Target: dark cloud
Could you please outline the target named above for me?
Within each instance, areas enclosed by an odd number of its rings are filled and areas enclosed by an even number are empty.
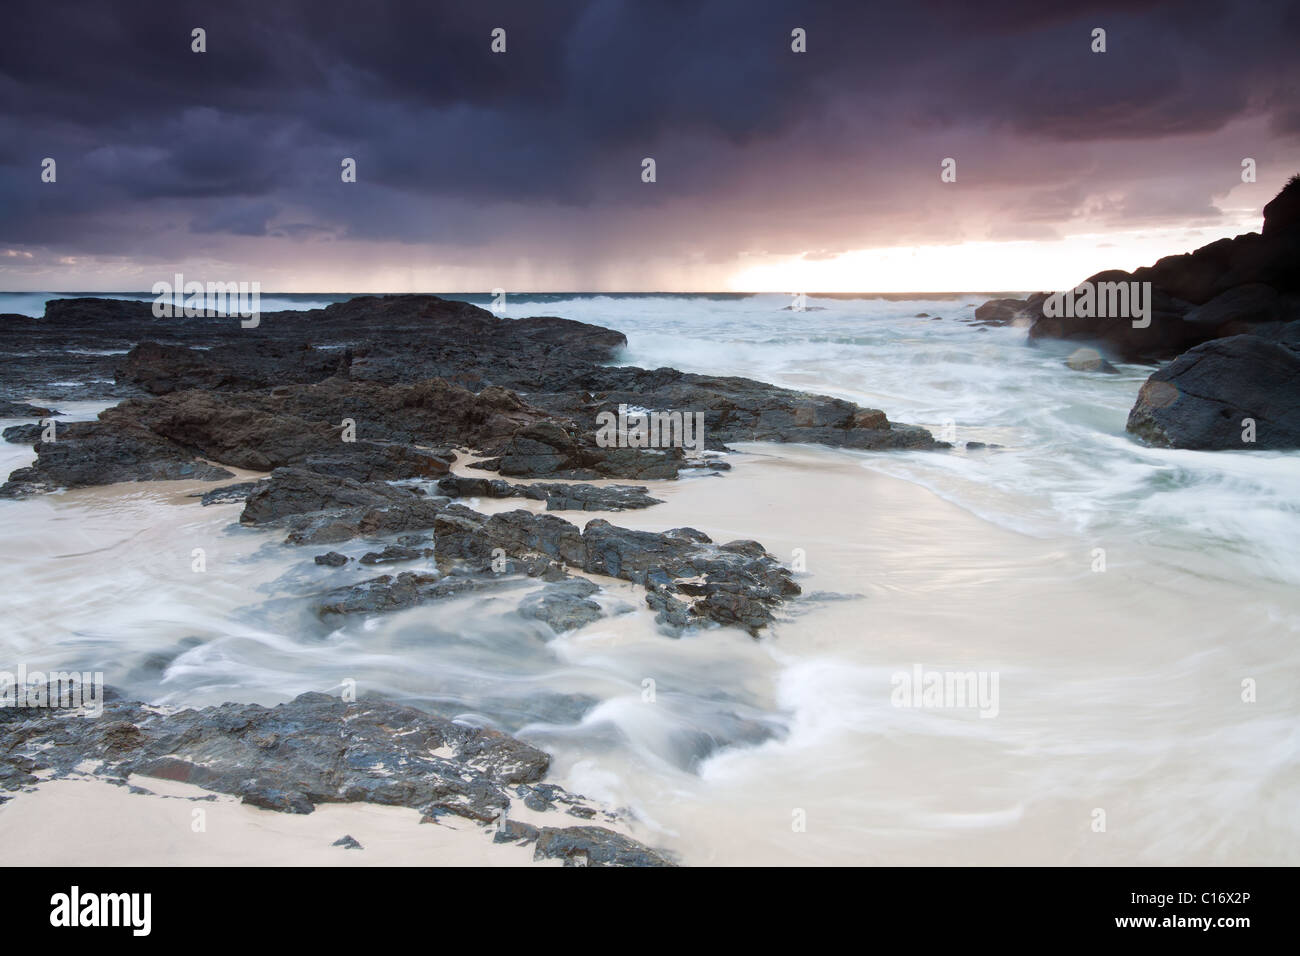
[[[10,0],[0,48],[0,242],[85,254],[204,255],[217,237],[259,237],[263,243],[303,246],[328,239],[466,249],[501,244],[513,254],[580,262],[584,256],[635,256],[638,241],[709,259],[757,248],[819,257],[864,242],[953,241],[963,233],[958,217],[1000,216],[990,236],[1052,236],[1055,224],[1105,195],[1116,221],[1214,217],[1211,165],[1239,160],[1204,153],[1195,169],[1186,142],[1256,118],[1273,139],[1243,144],[1240,154],[1294,155],[1300,124],[1300,16],[1294,3],[1128,0],[1087,4],[929,0],[884,4],[760,2],[353,2],[117,4]],[[962,194],[935,195],[939,158],[958,156]],[[60,161],[57,186],[39,182],[39,162],[48,155]],[[659,182],[649,188],[638,179],[642,156],[656,157]],[[1094,151],[1132,143],[1121,169]],[[359,182],[340,183],[341,158],[356,158]],[[789,52],[793,27],[807,29],[808,54]],[[507,30],[508,53],[490,53],[490,31]],[[207,53],[190,52],[190,30],[207,30]],[[1094,27],[1106,29],[1107,53],[1089,51]]]

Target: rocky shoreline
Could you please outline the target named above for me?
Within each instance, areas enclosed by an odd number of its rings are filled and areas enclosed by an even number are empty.
[[[651,508],[661,502],[643,485],[589,483],[598,479],[673,480],[688,472],[723,475],[728,440],[811,442],[852,449],[945,448],[924,429],[890,422],[881,411],[745,379],[613,366],[626,339],[617,331],[559,318],[504,320],[468,304],[429,296],[361,297],[320,310],[263,314],[255,330],[225,317],[155,320],[148,304],[99,299],[52,300],[42,319],[0,315],[0,350],[12,356],[0,399],[9,415],[42,420],[5,429],[6,440],[32,444],[38,459],[8,476],[0,496],[16,498],[119,482],[234,479],[233,468],[270,473],[260,480],[230,482],[201,495],[201,505],[243,502],[240,524],[273,533],[314,566],[395,570],[324,589],[302,600],[326,629],[351,615],[391,612],[468,593],[522,593],[516,612],[558,634],[607,616],[594,576],[632,582],[666,636],[694,627],[733,626],[758,636],[801,591],[791,571],[752,539],[716,543],[697,529],[630,530],[596,517],[580,527],[560,514]],[[41,770],[62,774],[93,760],[96,775],[119,781],[132,774],[182,780],[270,809],[302,813],[321,802],[361,800],[417,807],[429,818],[450,812],[484,823],[504,818],[513,799],[537,809],[559,804],[583,820],[618,817],[542,781],[549,758],[521,741],[380,701],[349,704],[315,693],[271,709],[242,704],[163,714],[139,702],[112,701],[97,721],[41,710],[4,710],[0,787],[31,788]],[[494,839],[534,843],[537,858],[593,865],[667,865],[667,857],[599,825],[538,828],[507,820]],[[621,406],[702,414],[706,439],[692,456],[683,447],[612,447],[597,441],[597,415]],[[22,397],[38,393],[62,401],[121,400],[92,421],[60,423],[56,410],[28,405]],[[479,499],[541,502],[546,509],[484,513],[466,505]],[[332,548],[356,540],[372,548],[354,558]],[[452,473],[458,461],[501,478]],[[49,384],[68,375],[84,381],[63,388]],[[451,746],[451,755],[434,759],[428,752]]]
[[[240,503],[239,524],[276,540],[303,565],[339,579],[298,598],[307,625],[327,632],[353,616],[383,614],[475,593],[500,599],[551,637],[613,614],[602,594],[613,580],[630,583],[664,635],[729,626],[759,637],[802,595],[793,570],[753,539],[717,541],[691,526],[639,531],[583,514],[649,510],[663,502],[646,483],[702,474],[726,482],[728,441],[807,442],[848,449],[947,449],[923,428],[889,421],[884,412],[746,379],[613,365],[627,340],[615,330],[552,316],[507,321],[468,304],[427,295],[362,296],[324,309],[264,314],[255,329],[228,318],[155,319],[148,304],[91,298],[51,300],[42,319],[0,315],[0,351],[7,354],[0,415],[36,420],[4,430],[5,440],[33,445],[37,461],[11,473],[0,494],[12,499],[121,482],[184,480],[214,483],[193,506]],[[362,801],[417,809],[429,823],[449,814],[493,828],[493,840],[535,846],[534,858],[574,865],[672,865],[674,861],[613,828],[630,820],[544,781],[550,758],[518,739],[375,698],[351,702],[313,692],[273,708],[238,703],[172,712],[114,697],[97,720],[52,709],[0,709],[0,791],[30,790],[43,780],[85,772],[125,785],[129,777],[180,780],[270,810],[305,814],[321,803]],[[976,310],[977,325],[1027,324],[1030,342],[1062,338],[1084,346],[1066,364],[1083,375],[1115,371],[1109,361],[1173,359],[1143,384],[1126,426],[1136,439],[1158,446],[1203,449],[1300,449],[1300,187],[1294,183],[1266,207],[1263,232],[1226,240],[1132,273],[1105,272],[1086,282],[1151,282],[1151,323],[1047,315],[1047,294],[989,301]],[[599,441],[599,415],[619,407],[701,414],[705,433],[700,447],[630,447]],[[116,402],[93,421],[61,422],[58,409],[29,403],[37,395],[42,402]],[[568,816],[581,823],[540,827],[509,819],[512,805]],[[237,481],[233,468],[265,475]]]
[[[1048,315],[1048,293],[1037,293],[1025,300],[1006,298],[987,301],[976,310],[977,322],[1027,325],[1030,343],[1053,338],[1080,343],[1087,359],[1068,363],[1077,370],[1108,371],[1105,354],[1118,361],[1174,361],[1152,374],[1140,390],[1127,422],[1128,432],[1153,446],[1207,450],[1300,449],[1300,175],[1296,175],[1264,208],[1261,232],[1222,239],[1187,254],[1169,256],[1131,273],[1112,269],[1087,278],[1078,288],[1115,284],[1150,283],[1149,313],[1142,322],[1127,322],[1128,316]]]
[[[5,381],[0,401],[42,390],[56,398],[127,399],[93,421],[58,428],[58,442],[38,442],[36,464],[10,477],[0,494],[9,497],[123,480],[222,479],[221,465],[265,471],[289,465],[365,481],[446,477],[452,448],[471,449],[483,459],[474,466],[509,477],[571,480],[673,478],[686,468],[718,469],[713,455],[687,456],[683,448],[602,447],[596,417],[621,405],[702,413],[708,450],[725,451],[727,441],[808,442],[863,449],[943,447],[925,429],[890,422],[880,410],[742,379],[608,365],[627,342],[620,332],[560,318],[503,320],[470,304],[428,296],[358,297],[317,311],[265,313],[254,330],[228,318],[155,319],[148,303],[98,299],[52,300],[42,318],[0,315],[0,352],[27,358]],[[62,393],[48,384],[64,373],[69,352],[87,383]],[[20,426],[7,439],[32,442],[39,436]],[[88,354],[116,349],[121,355]]]

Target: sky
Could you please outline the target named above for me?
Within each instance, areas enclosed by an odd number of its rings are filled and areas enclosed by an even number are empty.
[[[263,292],[668,291],[878,292],[1064,289],[1104,268],[1131,268],[1259,227],[1262,208],[1300,164],[1300,2],[1118,0],[1092,3],[947,0],[889,2],[490,0],[106,3],[8,0],[0,44],[0,291],[148,291],[157,280],[258,281]],[[343,160],[355,160],[356,182],[343,182]],[[1254,159],[1255,182],[1243,182],[1243,159]],[[205,52],[194,52],[193,29],[203,28]],[[1094,52],[1094,30],[1105,30],[1105,52]],[[944,159],[954,160],[955,181],[942,180]],[[644,159],[654,159],[654,182],[644,182]],[[492,50],[496,29],[504,30],[504,53]]]

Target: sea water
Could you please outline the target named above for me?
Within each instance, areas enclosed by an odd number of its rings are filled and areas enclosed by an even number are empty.
[[[0,552],[11,573],[0,665],[104,671],[106,683],[153,703],[194,706],[234,700],[275,703],[307,690],[356,688],[513,733],[552,753],[554,781],[633,812],[645,838],[695,863],[1297,863],[1300,847],[1300,453],[1149,450],[1125,435],[1124,418],[1152,366],[1119,365],[1117,374],[1073,372],[1063,364],[1074,345],[1028,342],[1023,327],[980,327],[967,321],[984,295],[918,298],[809,296],[799,311],[789,296],[576,295],[506,296],[504,318],[552,314],[617,328],[629,338],[619,363],[752,378],[851,400],[953,440],[953,452],[867,452],[756,443],[737,444],[730,474],[651,484],[665,505],[603,517],[636,528],[698,527],[719,541],[753,537],[796,570],[805,593],[761,639],[718,627],[674,639],[659,633],[636,587],[603,579],[608,617],[558,638],[513,612],[533,584],[328,626],[305,610],[309,594],[380,571],[319,568],[272,532],[239,527],[239,504],[199,507],[191,483],[137,483],[0,502]],[[899,683],[913,674],[973,674],[998,690],[996,716],[978,707],[900,706]],[[264,309],[313,307],[348,296],[266,296]],[[0,296],[0,311],[39,314],[44,295]],[[5,472],[33,459],[28,447],[0,445]],[[76,403],[68,417],[92,417],[103,405]],[[480,501],[483,511],[521,506],[519,502]]]

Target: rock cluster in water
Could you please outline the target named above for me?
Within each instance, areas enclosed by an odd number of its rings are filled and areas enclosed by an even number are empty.
[[[800,590],[791,572],[754,540],[715,542],[697,529],[633,530],[596,518],[579,527],[555,513],[645,509],[660,503],[644,485],[586,483],[596,479],[672,480],[688,468],[720,474],[729,440],[798,441],[866,449],[945,447],[922,428],[891,423],[881,411],[745,379],[607,365],[627,342],[619,331],[551,317],[506,321],[471,305],[430,296],[363,297],[320,310],[263,314],[256,330],[225,318],[157,319],[148,304],[99,299],[51,300],[42,319],[0,315],[0,352],[24,355],[0,388],[0,413],[42,421],[6,429],[5,439],[33,444],[38,460],[11,474],[0,495],[16,497],[124,481],[232,479],[231,467],[271,473],[263,480],[230,482],[200,495],[203,506],[242,502],[241,524],[283,533],[285,546],[307,549],[315,573],[343,576],[362,566],[393,570],[300,596],[324,628],[336,627],[351,615],[386,613],[476,592],[504,596],[518,590],[517,614],[553,636],[612,613],[596,577],[636,584],[664,632],[728,624],[757,635]],[[304,813],[320,802],[367,800],[486,820],[497,819],[516,797],[532,809],[559,807],[590,822],[579,827],[538,827],[507,820],[494,839],[534,844],[536,856],[592,865],[664,865],[664,856],[591,821],[602,811],[542,780],[547,755],[513,738],[381,702],[346,704],[322,695],[306,695],[274,709],[241,704],[172,713],[118,700],[95,722],[20,710],[0,715],[0,785],[26,787],[41,768],[66,773],[90,759],[102,776],[158,776],[184,780],[270,809]],[[598,439],[598,416],[622,406],[703,415],[704,447],[611,447]],[[54,411],[21,400],[38,393],[61,401],[119,399],[92,422],[59,422]],[[543,502],[546,510],[484,514],[466,505],[480,499]],[[497,478],[452,473],[466,450]],[[350,542],[371,548],[354,558],[331,548]]]
[[[0,351],[29,356],[4,387],[17,399],[66,372],[66,354],[77,351],[77,374],[103,382],[98,396],[130,397],[92,423],[71,423],[58,430],[58,443],[40,442],[29,428],[8,437],[36,443],[38,461],[13,475],[0,494],[11,496],[118,481],[223,477],[221,465],[258,470],[292,466],[365,481],[446,476],[453,448],[472,449],[484,458],[479,466],[510,477],[578,480],[675,478],[684,467],[714,467],[716,462],[689,459],[682,448],[605,447],[597,439],[597,416],[623,405],[703,414],[709,447],[720,451],[728,440],[809,441],[852,448],[925,448],[937,445],[925,429],[891,423],[881,411],[744,379],[606,365],[627,342],[618,331],[555,317],[504,320],[466,303],[416,295],[358,298],[317,311],[265,313],[254,330],[226,318],[157,319],[147,303],[94,299],[53,300],[42,319],[0,315]],[[114,347],[129,346],[125,356],[87,355]]]
[[[1046,315],[1047,293],[1038,293],[1026,300],[994,299],[977,309],[977,318],[996,324],[1027,324],[1029,340],[1064,339],[1088,343],[1099,350],[1096,362],[1071,362],[1077,370],[1108,371],[1101,351],[1123,361],[1174,361],[1150,376],[1141,389],[1128,418],[1127,431],[1155,446],[1209,450],[1300,449],[1300,179],[1298,175],[1264,208],[1262,232],[1222,239],[1187,254],[1170,256],[1131,273],[1113,269],[1091,277],[1083,284],[1150,282],[1150,321],[1144,328],[1125,317],[1075,317]]]

